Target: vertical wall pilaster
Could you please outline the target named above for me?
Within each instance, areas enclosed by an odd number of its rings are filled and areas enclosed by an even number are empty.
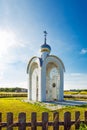
[[[39,67],[39,77],[38,90],[38,101],[41,101],[41,67]]]
[[[44,65],[41,70],[41,101],[46,101],[46,69]]]
[[[62,101],[63,99],[63,94],[64,92],[63,93],[64,89],[63,91],[64,87],[63,89],[64,82],[63,84],[64,80],[63,69],[60,69],[60,81],[59,94],[59,100]]]

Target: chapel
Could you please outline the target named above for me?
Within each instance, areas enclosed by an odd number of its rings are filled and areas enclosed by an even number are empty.
[[[51,51],[51,49],[50,45],[47,44],[47,33],[48,32],[44,31],[44,42],[41,46],[40,50],[41,54],[41,57],[37,57],[37,56],[32,57],[29,62],[27,67],[28,81],[29,85],[28,86],[28,100],[37,101],[42,101],[40,102],[47,101],[63,101],[64,94],[63,96],[64,90],[64,76],[65,68],[63,63],[61,59],[58,57],[54,55],[50,55]]]

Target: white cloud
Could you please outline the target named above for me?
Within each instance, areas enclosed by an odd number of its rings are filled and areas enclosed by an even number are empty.
[[[1,56],[3,53],[7,53],[8,49],[13,46],[17,46],[20,44],[18,43],[17,42],[16,36],[14,32],[8,29],[4,30],[6,29],[0,29],[0,52]]]
[[[27,88],[28,84],[26,80],[25,81],[17,82],[19,81],[15,82],[3,82],[0,84],[2,88],[3,87],[16,87]]]
[[[87,48],[83,48],[80,52],[80,54],[87,54]]]
[[[21,41],[17,36],[15,32],[9,29],[1,29],[0,27],[0,87],[4,87],[4,85],[10,87],[8,86],[13,87],[16,85],[17,87],[17,85],[21,87],[23,87],[25,82],[26,78],[24,77],[26,72],[26,65],[24,69],[23,64],[25,64],[28,60],[29,56],[28,54],[29,50],[28,49],[32,49],[32,45],[31,44],[30,46],[28,42],[29,47],[29,48],[27,47],[27,43],[23,42],[22,38]],[[19,64],[19,68],[17,67]]]
[[[80,73],[71,73],[70,75],[75,77],[80,76],[82,76],[82,74]]]
[[[14,59],[12,54],[11,51],[12,48],[17,48],[18,46],[22,46],[21,45],[18,39],[17,38],[15,33],[9,29],[0,29],[0,66],[3,66],[3,64],[9,63],[10,60],[12,63],[13,59]]]
[[[31,35],[30,35],[29,39],[25,40],[26,39],[25,37],[21,37],[21,34],[18,33],[13,30],[12,30],[9,28],[1,28],[0,26],[0,87],[14,87],[15,85],[21,87],[25,86],[26,88],[27,77],[26,70],[28,62],[30,58],[31,57],[36,54],[36,47],[37,45],[31,43],[35,43],[35,41]]]
[[[15,54],[17,53],[14,54],[14,51],[15,53],[18,48],[23,48],[24,47],[24,43],[23,42],[19,42],[21,41],[17,38],[16,34],[11,30],[9,29],[0,29],[0,65],[3,66],[2,64],[11,63],[16,60],[17,60],[17,58]]]
[[[72,89],[87,89],[87,74],[83,73],[67,73],[66,72],[65,77],[64,83],[65,89],[69,89],[67,90]]]

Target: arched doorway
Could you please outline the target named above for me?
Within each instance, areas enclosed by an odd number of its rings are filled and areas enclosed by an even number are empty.
[[[31,74],[31,86],[30,84],[32,92],[31,93],[31,99],[37,101],[38,101],[38,75],[39,77],[38,72],[38,67],[37,63],[34,63],[32,66],[32,67],[31,71],[32,69]]]
[[[51,101],[58,100],[59,89],[60,83],[60,73],[59,68],[55,63],[51,62],[47,64],[46,71],[46,99],[47,101]]]

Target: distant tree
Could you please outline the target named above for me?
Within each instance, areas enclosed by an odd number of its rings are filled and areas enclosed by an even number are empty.
[[[0,92],[24,92],[22,91],[23,89],[23,88],[16,87],[14,88],[0,88]],[[27,89],[25,89],[24,88],[25,92],[27,92]]]

